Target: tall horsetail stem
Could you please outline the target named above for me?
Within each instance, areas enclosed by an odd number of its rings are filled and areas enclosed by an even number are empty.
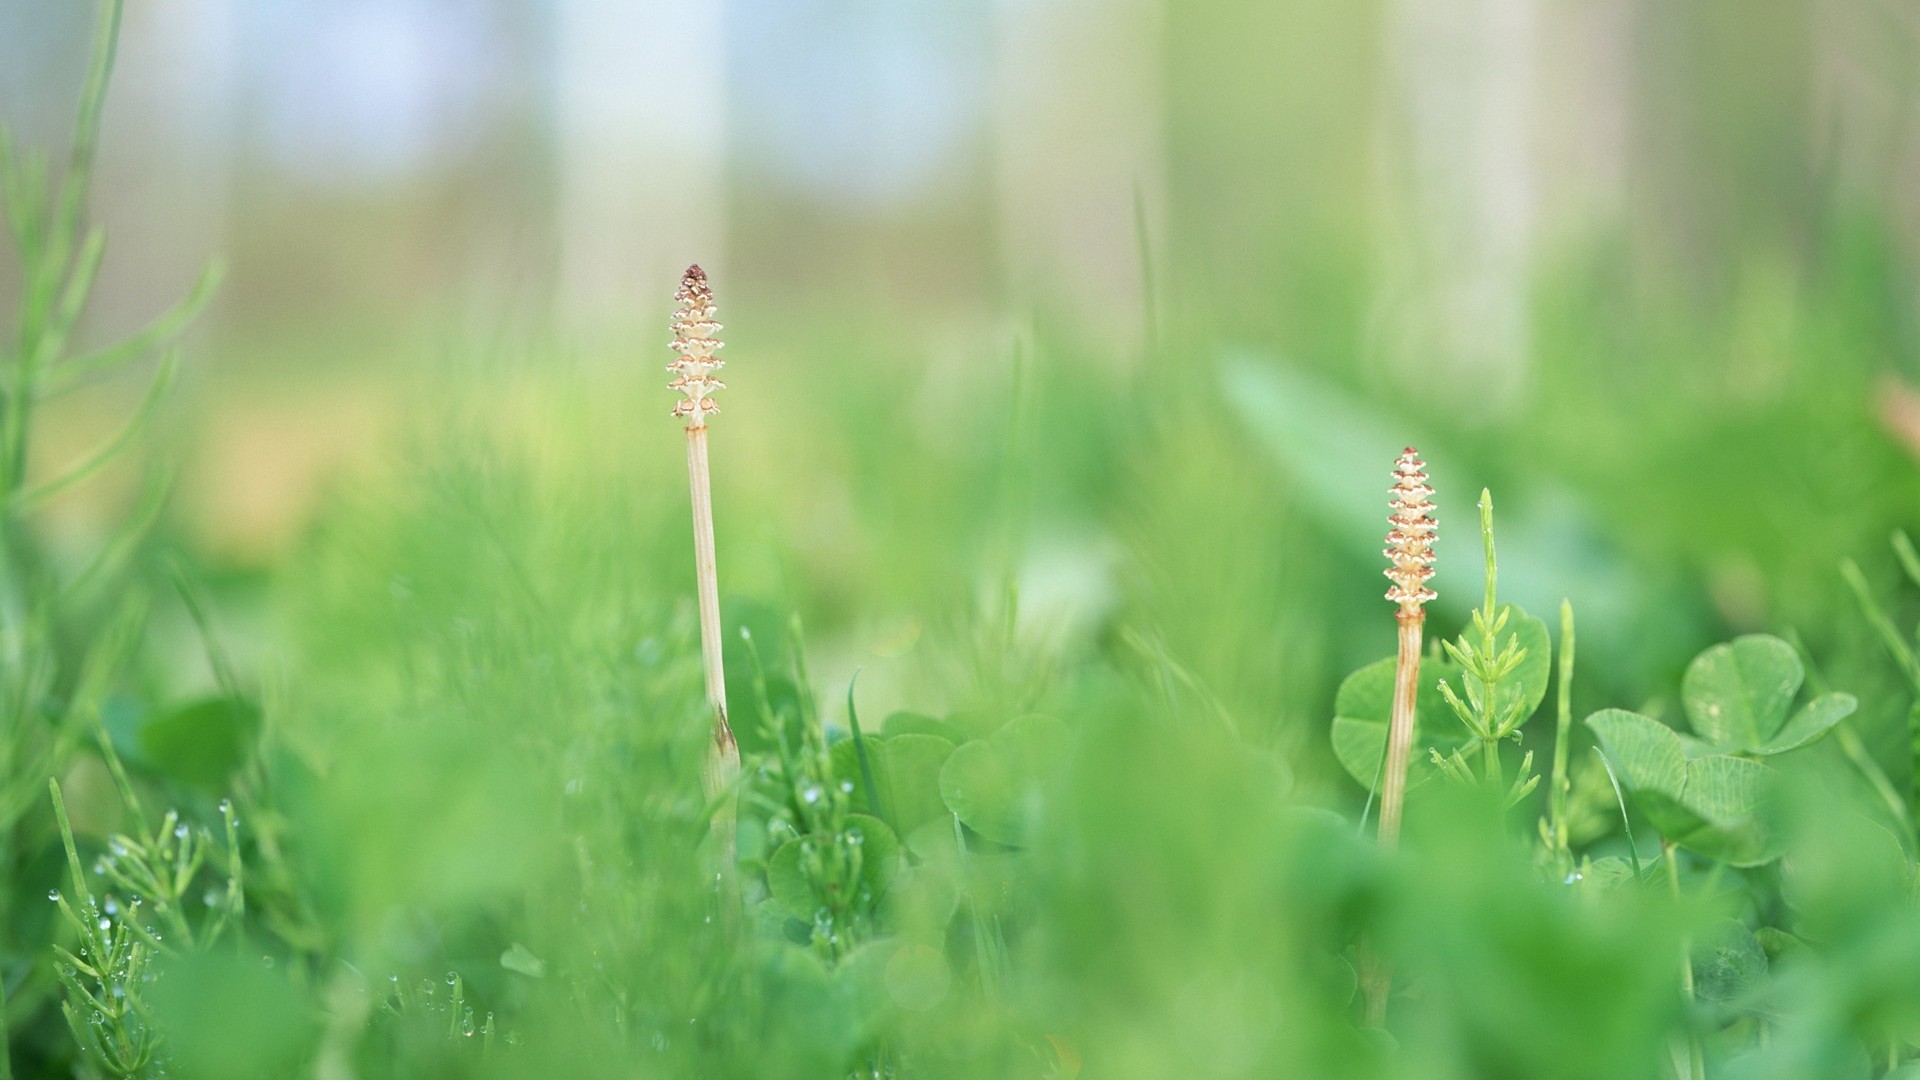
[[[713,714],[712,740],[703,770],[703,789],[710,803],[718,802],[712,823],[726,864],[731,862],[735,810],[730,793],[740,771],[740,753],[729,722],[724,675],[707,436],[707,418],[719,412],[710,395],[725,386],[715,375],[725,364],[714,356],[723,344],[716,336],[722,325],[714,319],[716,309],[706,275],[697,264],[687,268],[676,296],[678,305],[670,321],[672,350],[679,355],[666,369],[676,376],[667,386],[684,394],[671,413],[685,419],[696,565],[697,590],[706,691]]]
[[[1391,564],[1384,574],[1392,583],[1385,598],[1397,604],[1398,648],[1393,699],[1380,793],[1379,844],[1388,851],[1397,848],[1415,723],[1415,701],[1426,603],[1436,598],[1426,582],[1433,576],[1435,525],[1428,475],[1414,448],[1408,446],[1394,464],[1390,522],[1384,554]],[[1383,1025],[1392,977],[1387,966],[1369,956],[1366,966],[1367,1020],[1372,1027]]]
[[[1426,604],[1436,596],[1426,584],[1433,574],[1435,531],[1431,489],[1424,465],[1413,448],[1408,447],[1395,463],[1388,532],[1384,554],[1391,564],[1384,573],[1392,583],[1385,598],[1397,604],[1399,642],[1394,693],[1381,793],[1379,837],[1382,846],[1392,849],[1397,843],[1415,721],[1415,698]]]

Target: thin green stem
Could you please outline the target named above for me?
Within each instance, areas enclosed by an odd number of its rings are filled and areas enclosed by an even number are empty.
[[[1575,630],[1573,610],[1569,601],[1563,600],[1560,613],[1561,635],[1557,695],[1556,736],[1549,791],[1549,832],[1554,850],[1564,860],[1570,859],[1568,808],[1570,785],[1568,774],[1571,722],[1571,687],[1575,650]]]
[[[1841,565],[1841,574],[1858,601],[1865,617],[1881,638],[1884,645],[1910,683],[1916,690],[1920,690],[1920,663],[1903,635],[1874,598],[1861,570],[1852,560],[1844,560]]]
[[[1705,1068],[1703,1047],[1689,1016],[1687,1033],[1689,1068],[1690,1080],[1705,1080]],[[1695,985],[1692,971],[1690,941],[1683,939],[1681,950],[1681,982],[1686,1001],[1690,1010],[1695,1000]],[[1677,902],[1683,897],[1679,881],[1677,858],[1674,845],[1662,836],[1661,846],[1668,873],[1671,894]]]
[[[1843,721],[1833,728],[1836,740],[1847,758],[1861,773],[1888,808],[1893,818],[1900,826],[1910,845],[1920,843],[1915,834],[1914,824],[1907,805],[1887,775],[1874,760],[1864,744],[1848,722]]]
[[[1498,654],[1497,633],[1493,630],[1497,609],[1497,563],[1493,523],[1493,511],[1490,489],[1483,488],[1478,503],[1485,561],[1483,612],[1482,655],[1490,664]],[[1485,777],[1489,785],[1497,791],[1503,786],[1504,780],[1499,755],[1499,738],[1489,737],[1482,741]],[[1492,735],[1499,711],[1498,679],[1482,679],[1483,722],[1488,733]]]
[[[1483,488],[1479,501],[1480,521],[1485,557],[1485,589],[1483,609],[1491,621],[1496,609],[1496,589],[1497,567],[1493,526],[1493,510],[1490,489]]]

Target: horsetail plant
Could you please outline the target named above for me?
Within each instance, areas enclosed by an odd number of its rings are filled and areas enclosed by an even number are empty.
[[[675,418],[685,417],[703,662],[708,703],[714,712],[712,738],[702,776],[705,795],[714,808],[713,829],[719,843],[722,867],[732,862],[735,809],[732,792],[740,771],[740,754],[728,717],[723,661],[707,437],[707,418],[719,412],[710,395],[726,386],[716,375],[725,364],[714,355],[724,344],[715,336],[722,327],[714,318],[716,308],[706,275],[698,265],[690,265],[675,296],[679,304],[670,321],[673,338],[669,346],[679,355],[666,369],[676,376],[667,386],[684,394],[671,411]]]
[[[1381,795],[1378,837],[1382,846],[1390,850],[1397,846],[1415,723],[1415,704],[1426,605],[1437,595],[1427,585],[1434,572],[1434,540],[1437,527],[1427,473],[1414,448],[1408,447],[1396,462],[1385,556],[1392,565],[1384,572],[1392,583],[1385,598],[1397,604],[1398,646],[1393,699]]]
[[[51,500],[90,479],[137,444],[172,384],[179,362],[170,345],[209,300],[221,276],[218,264],[209,265],[186,298],[127,339],[95,349],[75,347],[108,246],[106,229],[88,211],[106,96],[115,60],[124,0],[103,0],[94,7],[92,46],[64,159],[20,142],[0,123],[0,242],[13,263],[8,294],[0,309],[0,497],[0,732],[0,873],[15,874],[38,838],[24,820],[46,777],[64,773],[100,696],[95,690],[114,678],[137,646],[144,603],[125,570],[163,509],[168,484],[163,471],[147,482],[142,500],[95,550],[73,563],[49,550],[36,516]],[[49,469],[33,458],[44,404],[156,354],[159,360],[137,407],[112,436],[77,459]],[[0,896],[0,952],[17,956],[21,945],[9,897]],[[0,1080],[12,1079],[6,982],[0,976]]]
[[[93,865],[93,876],[106,890],[96,897],[82,864],[59,782],[49,777],[48,787],[67,864],[69,892],[54,888],[48,895],[73,933],[75,948],[54,944],[55,975],[64,991],[61,1013],[85,1059],[104,1077],[132,1078],[166,1074],[163,1035],[148,1006],[145,993],[157,974],[151,966],[156,959],[210,949],[230,933],[237,947],[245,905],[238,822],[230,799],[218,804],[221,832],[190,824],[171,809],[150,829],[136,802],[127,805],[139,825],[137,835],[114,833]],[[132,796],[116,759],[108,758],[125,797]]]
[[[1414,448],[1408,447],[1396,461],[1385,555],[1392,565],[1384,572],[1392,583],[1385,597],[1397,605],[1398,647],[1387,746],[1382,780],[1378,841],[1389,852],[1397,847],[1416,720],[1416,698],[1426,604],[1437,596],[1427,583],[1433,575],[1435,523],[1431,489],[1424,465]],[[1363,948],[1368,1025],[1380,1028],[1384,1023],[1392,971]]]
[[[1499,753],[1501,741],[1519,738],[1518,729],[1529,719],[1540,702],[1519,675],[1531,652],[1521,641],[1519,627],[1531,618],[1511,605],[1501,606],[1497,600],[1497,565],[1491,492],[1483,487],[1478,505],[1485,560],[1485,591],[1482,605],[1471,613],[1471,628],[1456,641],[1441,641],[1447,656],[1463,670],[1460,692],[1443,679],[1437,689],[1481,751],[1484,781],[1497,789],[1506,786],[1505,803],[1511,808],[1533,791],[1541,778],[1532,772],[1533,753],[1525,753],[1515,780],[1507,788]],[[1473,768],[1459,750],[1445,756],[1435,749],[1429,752],[1440,770],[1459,782],[1471,782]],[[1540,667],[1540,680],[1543,687],[1545,668]],[[1536,659],[1543,665],[1547,659],[1544,653]]]

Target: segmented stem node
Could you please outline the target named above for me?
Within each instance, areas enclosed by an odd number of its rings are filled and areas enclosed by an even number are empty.
[[[713,318],[717,309],[704,271],[697,264],[687,267],[675,297],[679,304],[669,322],[673,337],[670,346],[680,356],[665,369],[677,376],[667,385],[685,396],[673,406],[672,416],[686,418],[689,429],[705,427],[706,417],[720,412],[710,395],[726,386],[716,375],[725,363],[714,356],[724,344],[716,336],[723,326]]]
[[[1383,573],[1392,582],[1385,599],[1398,604],[1401,618],[1422,618],[1424,605],[1437,595],[1425,584],[1434,574],[1434,540],[1437,525],[1433,517],[1432,490],[1423,463],[1414,448],[1408,446],[1394,465],[1390,522],[1392,527],[1386,538],[1385,556],[1392,565]]]

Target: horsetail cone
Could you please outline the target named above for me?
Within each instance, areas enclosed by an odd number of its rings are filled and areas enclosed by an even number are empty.
[[[666,368],[677,377],[667,386],[683,393],[683,399],[675,404],[671,415],[686,418],[688,430],[704,428],[707,416],[720,412],[709,395],[726,387],[715,375],[725,364],[714,356],[724,344],[715,336],[723,325],[714,320],[716,309],[705,272],[696,264],[685,270],[676,298],[678,305],[670,321],[673,336],[670,346],[680,356]]]
[[[1399,605],[1398,617],[1402,620],[1421,618],[1424,604],[1435,599],[1435,593],[1425,584],[1433,576],[1433,546],[1436,524],[1432,517],[1434,507],[1430,500],[1433,493],[1423,463],[1410,446],[1395,462],[1389,523],[1393,526],[1387,536],[1384,554],[1391,564],[1384,574],[1393,583],[1385,597]]]
[[[692,498],[698,601],[707,697],[714,714],[711,744],[703,773],[703,786],[709,801],[726,798],[740,770],[739,751],[729,723],[724,674],[707,441],[707,418],[719,412],[710,395],[725,386],[715,375],[724,363],[714,357],[723,344],[716,336],[722,325],[714,319],[716,309],[705,273],[697,264],[686,269],[676,296],[678,305],[670,321],[672,350],[679,355],[666,369],[676,376],[667,386],[682,393],[671,414],[686,419],[690,489]],[[730,863],[734,814],[730,799],[715,812],[714,827]]]

